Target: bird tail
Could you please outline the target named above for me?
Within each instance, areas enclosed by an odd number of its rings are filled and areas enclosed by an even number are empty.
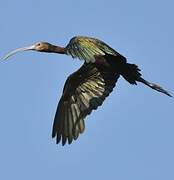
[[[124,64],[121,70],[121,74],[124,78],[125,79],[131,84],[135,84],[136,86],[137,82],[140,82],[155,90],[165,94],[171,97],[172,97],[170,93],[158,85],[147,81],[140,76],[142,76],[140,72],[141,71],[138,67],[137,65],[133,64],[125,63],[127,64]]]

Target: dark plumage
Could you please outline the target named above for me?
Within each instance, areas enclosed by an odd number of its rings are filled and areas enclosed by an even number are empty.
[[[18,49],[11,52],[4,57],[5,59],[19,51],[32,50],[51,53],[51,52],[56,53],[70,55],[74,58],[78,58],[85,61],[81,68],[69,76],[67,79],[64,87],[62,96],[58,104],[53,126],[52,137],[56,137],[58,144],[61,140],[63,145],[68,141],[69,145],[74,140],[78,138],[79,134],[84,132],[85,127],[84,118],[88,115],[99,106],[101,105],[105,99],[112,91],[115,86],[118,79],[121,75],[131,84],[137,84],[137,82],[143,83],[153,89],[169,96],[171,96],[168,92],[161,87],[153,83],[151,83],[143,79],[141,76],[140,70],[137,65],[127,63],[126,58],[110,47],[105,43],[97,39],[88,37],[78,36],[71,39],[69,43],[66,47],[61,47],[50,44],[46,42],[40,42],[28,47]]]

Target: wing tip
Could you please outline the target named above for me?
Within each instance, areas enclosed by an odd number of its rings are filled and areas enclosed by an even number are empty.
[[[72,132],[72,135],[64,136],[63,134],[59,134],[54,132],[52,134],[52,138],[56,138],[56,144],[57,144],[61,143],[62,145],[63,146],[67,144],[70,144],[68,145],[72,144],[72,142],[78,139],[79,135],[83,133],[85,129],[84,127],[83,129],[79,130],[81,129],[77,129]]]

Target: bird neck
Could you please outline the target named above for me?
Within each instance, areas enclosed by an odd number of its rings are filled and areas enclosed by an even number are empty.
[[[55,53],[62,54],[66,54],[66,49],[63,47],[53,45],[51,49],[52,52]]]

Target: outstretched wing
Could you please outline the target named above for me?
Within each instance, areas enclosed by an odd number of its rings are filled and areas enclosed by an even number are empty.
[[[69,43],[66,47],[67,54],[72,56],[74,58],[78,58],[85,61],[87,63],[91,62],[94,63],[96,59],[94,58],[97,56],[103,56],[107,54],[115,56],[119,55],[121,55],[105,43],[103,41],[93,38],[81,36],[75,36],[77,37],[72,38]]]
[[[64,145],[68,139],[69,144],[74,140],[78,139],[79,134],[84,132],[85,126],[84,119],[87,115],[91,113],[92,110],[97,109],[98,106],[102,105],[103,102],[113,89],[118,78],[119,78],[119,74],[107,68],[102,68],[92,63],[84,63],[84,65],[77,71],[69,76],[66,82],[63,90],[63,94],[59,102],[56,113],[53,126],[52,137],[56,137],[58,144],[62,139],[62,145]]]

